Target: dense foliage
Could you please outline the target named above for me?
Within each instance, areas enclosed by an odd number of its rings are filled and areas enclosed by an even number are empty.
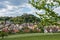
[[[29,3],[34,7],[39,10],[42,10],[46,12],[43,14],[39,14],[37,11],[36,14],[40,16],[41,22],[39,23],[43,26],[49,25],[47,26],[52,25],[60,25],[56,22],[58,22],[59,19],[60,21],[60,19],[59,15],[55,12],[54,13],[54,9],[60,6],[60,0],[30,0]]]
[[[37,17],[31,14],[23,14],[23,15],[15,17],[0,17],[0,21],[10,21],[16,24],[28,23],[31,23],[38,22],[36,23],[40,22],[40,19]]]

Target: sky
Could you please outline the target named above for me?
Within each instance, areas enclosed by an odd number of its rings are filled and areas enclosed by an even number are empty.
[[[29,5],[28,0],[0,0],[0,17],[3,16],[10,16],[8,17],[12,16],[13,17],[23,15],[21,14],[26,13],[36,15],[35,12],[36,11],[41,12],[39,13],[44,13],[42,10],[40,11],[36,9],[30,4]],[[59,7],[53,10],[57,13],[60,13],[60,7]]]

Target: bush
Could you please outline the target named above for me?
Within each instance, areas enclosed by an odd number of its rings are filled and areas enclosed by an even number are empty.
[[[8,36],[8,33],[3,31],[1,31],[0,35],[2,38],[2,39],[6,36]]]
[[[44,27],[40,27],[39,29],[41,29],[41,33],[44,33]]]

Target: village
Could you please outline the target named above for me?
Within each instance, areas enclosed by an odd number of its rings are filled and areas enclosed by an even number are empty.
[[[21,32],[26,33],[41,33],[45,32],[43,33],[56,33],[60,32],[60,27],[59,26],[55,26],[55,24],[52,28],[52,26],[47,27],[49,26],[47,26],[43,28],[43,32],[42,31],[42,29],[38,27],[38,25],[36,23],[32,24],[34,23],[29,23],[17,24],[13,24],[12,22],[6,21],[5,25],[4,23],[0,23],[0,31],[2,31],[10,33],[15,33],[13,34]]]
[[[0,40],[60,40],[60,0],[0,0]]]

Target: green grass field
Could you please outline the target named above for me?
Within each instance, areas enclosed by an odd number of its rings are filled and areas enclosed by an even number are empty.
[[[7,37],[6,37],[3,39],[0,38],[0,40],[60,40],[60,33],[31,33],[27,34],[22,34],[10,35]]]

